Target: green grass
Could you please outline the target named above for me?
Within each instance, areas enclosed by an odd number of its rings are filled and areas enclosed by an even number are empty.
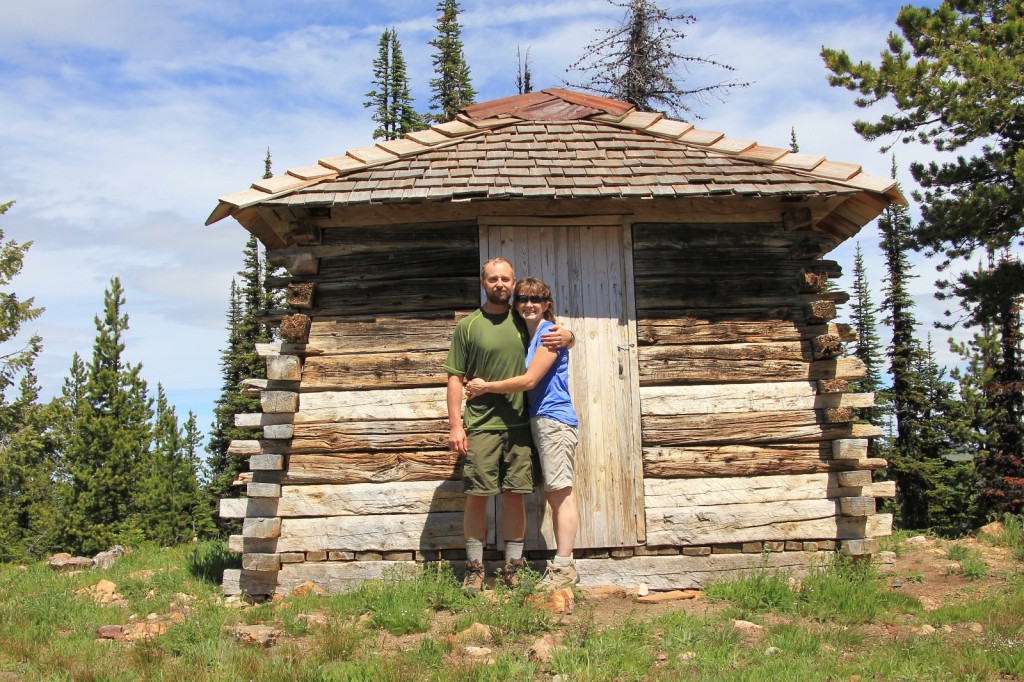
[[[890,591],[868,563],[838,559],[792,583],[788,575],[757,569],[739,580],[710,584],[704,592],[710,607],[698,613],[681,609],[650,616],[641,605],[621,620],[599,626],[595,605],[582,600],[567,622],[532,605],[530,581],[514,591],[498,586],[489,598],[466,598],[447,564],[430,564],[411,573],[395,573],[342,595],[297,597],[241,608],[226,605],[212,579],[233,559],[218,543],[171,549],[139,547],[107,570],[58,575],[40,562],[23,570],[0,564],[0,679],[125,681],[132,680],[259,680],[413,682],[548,680],[560,673],[574,682],[708,680],[811,680],[886,679],[998,680],[1024,678],[1024,573],[1013,573],[997,593],[966,594],[961,603],[926,612],[906,594]],[[151,642],[96,642],[96,627],[144,619],[149,612],[164,616],[177,610],[188,615]],[[477,622],[491,626],[494,641],[473,643],[493,650],[489,657],[473,659],[447,637]],[[269,650],[238,642],[225,628],[241,623],[271,625],[283,634]],[[103,578],[113,581],[125,604],[101,606],[79,592]],[[564,644],[547,663],[528,656],[531,643],[548,632]],[[732,625],[741,616],[765,627],[758,636],[743,634]],[[948,556],[964,565],[973,553],[950,544]],[[937,630],[928,636],[914,633],[926,623]]]

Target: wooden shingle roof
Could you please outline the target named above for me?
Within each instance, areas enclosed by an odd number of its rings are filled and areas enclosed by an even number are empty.
[[[640,112],[627,103],[561,89],[549,89],[466,107],[456,119],[398,139],[361,148],[257,182],[244,191],[222,197],[206,224],[234,215],[245,225],[245,214],[259,206],[313,207],[382,203],[495,200],[513,198],[575,199],[620,198],[627,199],[724,196],[878,195],[878,206],[905,202],[893,179],[866,175],[859,165],[832,161],[818,155],[802,154],[732,138],[654,113]]]

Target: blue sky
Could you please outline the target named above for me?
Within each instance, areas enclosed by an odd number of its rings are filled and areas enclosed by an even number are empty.
[[[30,328],[43,336],[44,350],[37,367],[47,397],[59,391],[74,352],[89,356],[105,287],[117,275],[125,288],[130,325],[126,353],[154,388],[161,381],[180,414],[195,410],[205,432],[220,385],[219,366],[230,280],[240,265],[246,232],[231,219],[203,227],[219,196],[241,190],[262,175],[264,154],[270,149],[276,174],[371,143],[373,124],[363,104],[378,40],[384,28],[397,28],[419,109],[427,109],[436,5],[435,1],[193,0],[142,2],[135,0],[47,0],[8,6],[0,25],[0,202],[18,202],[0,221],[6,239],[34,242],[14,290],[47,309]],[[787,146],[794,127],[801,150],[863,165],[868,172],[887,177],[891,160],[855,134],[850,124],[859,116],[877,117],[883,110],[858,111],[849,92],[828,87],[819,52],[822,45],[846,49],[856,59],[876,60],[901,3],[888,0],[706,0],[661,4],[697,15],[680,50],[714,58],[737,68],[735,76],[754,85],[701,108],[698,126],[776,146]],[[479,102],[515,93],[516,47],[529,48],[535,87],[558,86],[598,28],[614,26],[621,11],[604,0],[510,0],[499,5],[485,0],[462,0],[463,40]],[[943,307],[932,298],[934,275],[931,264],[915,255],[919,276],[912,288],[926,334]],[[874,281],[883,275],[873,224],[859,236]],[[851,290],[853,239],[831,255],[845,267],[841,288]],[[913,159],[933,158],[928,148],[896,147],[901,169]],[[690,82],[722,80],[730,75],[697,68]],[[945,351],[945,332],[932,331],[943,362],[955,362]],[[914,184],[902,169],[900,179],[908,195]]]

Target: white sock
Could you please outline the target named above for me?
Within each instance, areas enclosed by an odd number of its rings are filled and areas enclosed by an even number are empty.
[[[553,565],[560,567],[565,567],[569,566],[573,564],[573,557],[570,553],[570,555],[565,557],[557,555],[555,556],[553,561]]]
[[[506,541],[505,554],[506,562],[513,561],[518,561],[522,559],[524,547],[524,541]]]

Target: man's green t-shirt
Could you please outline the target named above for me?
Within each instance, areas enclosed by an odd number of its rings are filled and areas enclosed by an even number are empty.
[[[525,353],[530,339],[524,323],[510,311],[495,316],[479,309],[457,324],[444,368],[447,372],[470,379],[480,378],[486,381],[498,381],[523,374],[525,370]],[[529,424],[525,409],[524,393],[498,394],[489,393],[466,402],[463,417],[465,430],[506,430],[511,427],[524,426]]]

